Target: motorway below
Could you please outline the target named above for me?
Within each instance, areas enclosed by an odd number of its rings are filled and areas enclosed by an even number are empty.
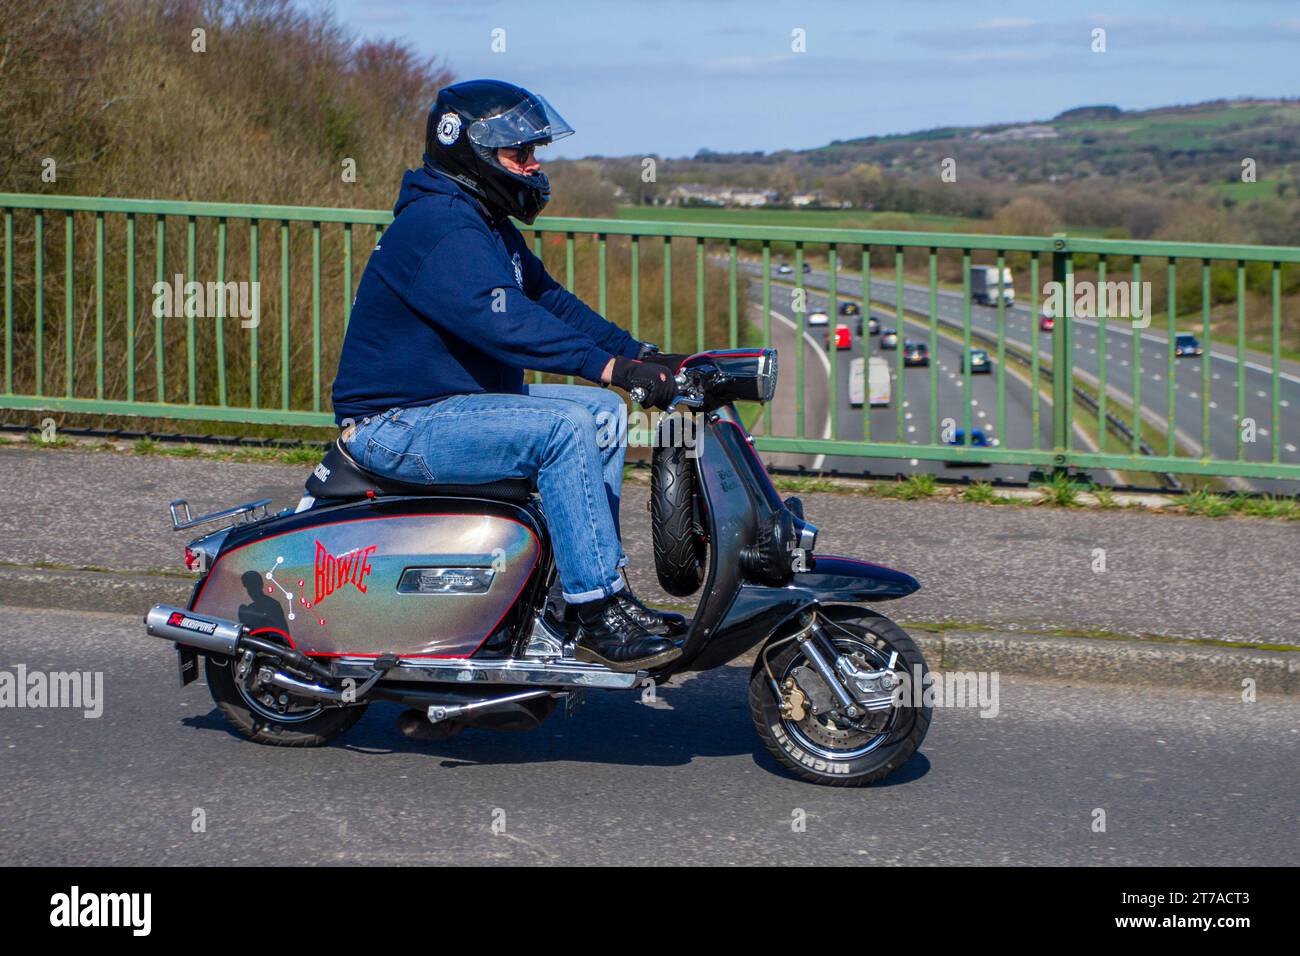
[[[904,367],[901,380],[897,373],[895,351],[881,349],[881,336],[852,336],[852,348],[833,350],[835,418],[827,421],[825,394],[829,388],[825,327],[812,327],[804,338],[805,436],[918,444],[941,441],[945,429],[964,429],[964,388],[960,343],[942,334],[937,337],[937,352],[930,357],[931,366]],[[881,475],[928,472],[950,479],[1024,481],[1028,468],[1015,465],[976,466],[903,458],[863,458],[840,455],[814,457],[764,453],[764,461],[780,466],[802,465],[815,471]],[[1030,447],[1033,433],[1032,395],[1027,376],[1011,368],[1006,372],[1005,435],[1000,434],[997,419],[997,374],[971,375],[971,428],[1011,447]],[[790,306],[789,290],[774,286],[771,301],[773,342],[781,353],[781,391],[774,409],[773,435],[794,437],[797,420],[792,404],[797,385],[797,357],[792,347],[796,313]],[[888,361],[893,393],[889,406],[868,409],[849,404],[848,384],[852,359],[865,355],[881,357]],[[1039,445],[1051,448],[1051,399],[1040,395]],[[907,320],[903,339],[929,343],[928,329],[916,320]],[[830,310],[826,296],[810,289],[805,299],[808,313]],[[936,378],[935,431],[931,431],[930,375]],[[882,329],[893,327],[894,318],[874,309]],[[761,302],[752,312],[751,322],[761,322]],[[837,321],[856,329],[857,317],[841,318]],[[762,289],[751,284],[751,297],[760,298]]]
[[[649,704],[632,694],[592,694],[583,710],[522,735],[470,730],[444,743],[411,742],[395,732],[393,705],[375,705],[348,734],[326,749],[288,750],[256,745],[230,733],[201,683],[178,689],[173,651],[166,643],[144,637],[138,616],[0,608],[6,666],[102,673],[104,707],[98,720],[71,709],[0,710],[0,864],[451,864],[455,863],[828,864],[1289,865],[1300,850],[1300,702],[1266,695],[1246,705],[1235,690],[1208,693],[1001,678],[996,717],[972,707],[939,709],[921,753],[884,785],[862,791],[821,788],[788,778],[760,747],[744,703],[748,667],[731,666],[672,682]],[[1106,832],[1092,832],[1098,809],[1105,811]]]
[[[1204,411],[1209,417],[1211,453],[1218,459],[1236,458],[1238,431],[1236,424],[1238,385],[1236,351],[1216,343],[1207,349],[1207,357],[1174,359],[1173,392],[1178,454],[1200,454]],[[1275,440],[1280,461],[1300,464],[1300,369],[1287,361],[1279,371],[1280,433],[1272,433],[1272,371],[1255,352],[1246,353],[1244,392],[1245,416],[1256,421],[1257,441],[1241,445],[1247,461],[1267,461],[1271,456]],[[1130,323],[1112,319],[1107,325],[1104,350],[1097,320],[1074,319],[1074,367],[1091,379],[1098,378],[1104,352],[1109,396],[1131,409],[1133,393],[1133,330]],[[1138,392],[1145,419],[1163,432],[1167,415],[1170,386],[1168,350],[1163,316],[1153,319],[1153,327],[1140,334],[1141,358]],[[1031,323],[1037,321],[1026,305],[1019,304],[1004,311],[1007,341],[1028,352],[1032,342]],[[938,318],[959,325],[963,320],[963,299],[959,293],[941,288],[936,296]],[[929,288],[910,282],[904,284],[904,309],[922,316],[929,316]],[[872,279],[871,288],[872,304],[888,309],[892,317],[897,299],[894,280]],[[997,334],[997,309],[971,305],[971,330],[993,335]],[[837,295],[860,300],[862,296],[861,274],[840,270],[837,275]],[[1295,493],[1294,482],[1255,479],[1248,484],[1256,490]],[[803,277],[808,290],[828,290],[830,277],[824,271],[814,270]],[[1051,361],[1052,333],[1039,333],[1039,354]],[[739,266],[755,277],[761,277],[761,263],[745,259]],[[1206,390],[1204,361],[1209,361],[1209,403],[1203,407],[1202,396]],[[793,282],[795,277],[773,275],[774,280]]]

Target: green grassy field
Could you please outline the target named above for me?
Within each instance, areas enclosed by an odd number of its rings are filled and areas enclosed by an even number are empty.
[[[1242,182],[1228,182],[1213,184],[1210,188],[1217,194],[1240,201],[1246,201],[1273,195],[1280,180],[1274,178],[1258,180],[1252,183]]]
[[[875,228],[881,216],[888,216],[895,221],[902,215],[919,231],[957,232],[969,230],[979,221],[962,217],[926,214],[906,214],[852,210],[833,210],[766,208],[687,207],[641,206],[626,205],[618,208],[619,219],[659,222],[717,223],[750,226],[771,226],[825,228]]]
[[[632,221],[702,223],[748,226],[763,226],[838,229],[875,229],[967,233],[980,233],[986,231],[986,221],[966,217],[932,214],[853,210],[819,210],[815,209],[654,206],[623,205],[618,208],[618,219]],[[1068,232],[1076,236],[1102,237],[1106,230],[1098,227],[1067,227]],[[882,224],[882,217],[889,217]]]
[[[1215,106],[1197,110],[1156,113],[1107,120],[1093,119],[1052,123],[1063,136],[1091,134],[1122,134],[1132,143],[1154,143],[1164,147],[1193,149],[1204,146],[1205,138],[1220,134],[1230,127],[1266,118],[1296,116],[1297,107],[1269,104],[1256,104],[1231,107]]]

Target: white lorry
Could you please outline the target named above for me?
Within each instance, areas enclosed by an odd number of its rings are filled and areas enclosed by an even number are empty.
[[[1000,291],[1002,300],[1007,306],[1014,305],[1015,294],[1011,269],[1007,266],[1002,269],[1000,290],[998,278],[998,269],[994,266],[971,266],[970,272],[971,302],[991,306],[997,304]]]

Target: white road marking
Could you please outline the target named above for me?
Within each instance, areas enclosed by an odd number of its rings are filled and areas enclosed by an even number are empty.
[[[830,377],[830,362],[825,352],[808,331],[804,331],[804,338],[811,346],[824,367],[828,382]],[[828,408],[822,438],[831,438],[831,418],[830,414],[831,402],[838,402],[838,396],[828,394]],[[769,313],[797,333],[798,327],[796,323],[774,309]],[[815,457],[811,467],[819,471],[823,466],[825,455],[823,452]]]

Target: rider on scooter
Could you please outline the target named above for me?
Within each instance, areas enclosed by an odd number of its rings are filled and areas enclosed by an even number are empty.
[[[663,354],[601,317],[550,277],[509,217],[531,225],[551,196],[534,149],[574,131],[543,98],[505,82],[480,79],[442,88],[428,116],[423,167],[405,173],[392,222],[375,248],[359,284],[333,388],[333,405],[349,451],[366,469],[413,483],[483,483],[508,477],[533,479],[542,497],[559,577],[547,605],[549,613],[577,623],[577,655],[624,671],[661,665],[681,653],[673,638],[686,630],[683,616],[652,611],[636,598],[621,571],[627,560],[619,541],[618,512],[625,450],[620,397],[600,387],[524,383],[524,369],[572,375],[626,390],[644,388],[646,407],[665,408],[675,395],[674,372],[686,356]]]

